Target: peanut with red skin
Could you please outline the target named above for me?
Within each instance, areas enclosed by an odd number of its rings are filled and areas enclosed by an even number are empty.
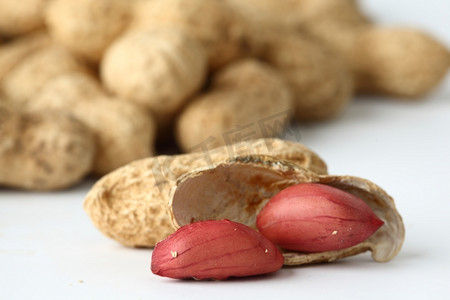
[[[338,250],[348,248],[358,244],[370,237],[380,227],[384,224],[363,200],[349,193],[327,185],[315,183],[301,183],[287,188],[276,194],[264,207],[258,216],[256,224],[261,233],[274,243],[286,249],[304,252],[320,252]]]
[[[157,244],[152,255],[151,269],[154,274],[166,277],[179,279],[186,278],[223,280],[232,277],[250,276],[274,272],[281,268],[284,261],[283,257],[275,245],[262,235],[253,229],[243,224],[227,220],[208,220],[189,224],[182,227],[166,239]]]

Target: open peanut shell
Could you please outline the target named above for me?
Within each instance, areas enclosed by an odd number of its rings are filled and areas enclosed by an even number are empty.
[[[300,143],[271,138],[250,140],[236,143],[213,149],[208,148],[206,143],[199,145],[202,151],[186,154],[170,156],[157,156],[135,161],[117,169],[106,175],[95,184],[86,196],[84,203],[84,208],[94,224],[102,233],[127,246],[140,247],[153,247],[156,243],[175,231],[171,223],[168,207],[170,190],[175,186],[178,177],[197,168],[212,168],[238,155],[263,154],[268,154],[294,161],[299,165],[318,174],[327,174],[327,167],[323,160],[315,153]]]
[[[393,200],[386,192],[372,182],[361,178],[346,176],[319,175],[304,168],[296,162],[269,156],[253,155],[233,158],[216,166],[192,171],[181,176],[171,191],[169,207],[172,222],[176,228],[195,221],[214,219],[230,219],[255,228],[256,216],[262,208],[276,193],[289,186],[305,182],[316,182],[332,186],[358,196],[365,201],[385,224],[373,235],[363,242],[352,247],[340,250],[316,253],[304,253],[292,251],[284,251],[285,265],[297,265],[321,262],[329,262],[367,251],[371,251],[374,260],[380,262],[388,261],[397,255],[402,245],[404,238],[404,226],[401,217],[397,211]]]

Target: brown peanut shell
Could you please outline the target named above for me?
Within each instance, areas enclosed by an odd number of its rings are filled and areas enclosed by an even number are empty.
[[[255,228],[256,217],[265,204],[277,193],[288,186],[306,182],[316,182],[332,186],[358,196],[365,201],[385,224],[373,235],[362,243],[346,249],[316,253],[304,253],[292,251],[284,251],[285,265],[299,265],[308,263],[329,262],[367,251],[372,251],[372,256],[375,261],[382,262],[390,260],[398,254],[404,239],[404,227],[401,216],[397,211],[393,200],[388,194],[375,184],[365,179],[349,176],[318,175],[304,168],[295,162],[283,160],[279,157],[254,155],[234,158],[216,166],[187,173],[179,178],[176,185],[172,189],[169,207],[173,224],[177,228],[195,221],[215,219],[229,219]]]
[[[184,30],[200,42],[207,54],[209,68],[215,70],[242,56],[244,44],[244,37],[247,31],[245,20],[223,1],[197,0],[154,0],[150,1],[139,1],[135,6],[135,12],[131,26],[131,30],[135,30],[139,31],[167,26],[180,28]]]
[[[84,124],[95,134],[97,142],[97,151],[92,172],[98,175],[103,175],[132,161],[154,155],[154,141],[156,133],[155,121],[149,112],[137,104],[109,96],[102,89],[99,83],[88,74],[80,72],[60,75],[50,80],[30,102],[30,108],[34,110],[48,109],[70,113]]]
[[[44,32],[40,31],[35,33],[26,35],[0,45],[0,83],[8,72],[14,68],[18,64],[27,56],[37,50],[46,46],[50,44],[50,37]]]
[[[405,99],[420,100],[426,94],[440,83],[450,68],[450,53],[449,49],[431,36],[418,30],[407,28],[385,28],[371,27],[363,31],[355,41],[354,50],[349,53],[349,60],[356,78],[357,92],[372,94],[376,93],[393,96]]]
[[[356,92],[386,95],[415,100],[419,99],[434,88],[442,81],[450,66],[450,53],[447,46],[428,34],[411,28],[385,28],[378,25],[369,18],[359,6],[359,2],[354,0],[290,0],[286,1],[266,0],[225,0],[233,7],[248,19],[250,23],[259,28],[264,25],[273,28],[289,28],[306,34],[322,42],[332,50],[332,54],[342,56],[352,72],[354,78]]]
[[[4,35],[10,37],[22,35],[44,27],[42,15],[45,6],[50,0],[23,0],[19,2],[8,0],[0,0],[0,35]]]
[[[277,71],[265,63],[252,59],[244,59],[230,64],[219,71],[214,75],[210,89],[194,98],[189,103],[179,115],[176,124],[176,130],[177,142],[185,152],[189,152],[200,143],[209,137],[215,138],[211,146],[217,147],[233,143],[233,138],[235,134],[249,135],[253,138],[271,137],[278,136],[282,133],[286,125],[290,120],[294,110],[293,103],[289,88],[279,75]]]
[[[28,55],[10,71],[6,75],[1,83],[4,93],[7,97],[20,103],[26,103],[51,79],[57,76],[68,73],[77,72],[83,72],[90,73],[89,69],[69,52],[59,45],[53,44],[40,49]]]
[[[171,121],[187,100],[202,87],[206,74],[206,55],[198,41],[182,30],[177,28],[157,28],[151,30],[133,32],[126,34],[115,40],[105,53],[102,59],[100,71],[103,84],[114,94],[121,98],[144,106],[152,111],[157,121],[161,134],[170,126]]]
[[[93,134],[80,122],[69,115],[62,112],[54,113],[48,111],[28,112],[5,101],[0,99],[0,186],[4,186],[32,190],[53,190],[67,188],[81,181],[91,170],[96,148]]]
[[[320,121],[333,118],[341,114],[351,101],[354,87],[352,75],[344,60],[320,42],[292,30],[281,30],[264,26],[254,28],[254,33],[249,40],[251,51],[255,56],[273,66],[287,83],[292,93],[296,120],[303,122]]]
[[[269,154],[296,161],[300,165],[320,174],[326,174],[326,165],[316,154],[302,144],[276,139],[257,139],[212,149],[206,149],[206,144],[203,152],[171,156],[159,156],[136,161],[120,168],[106,175],[95,184],[89,192],[84,202],[84,208],[96,227],[107,236],[116,240],[124,245],[138,247],[153,247],[156,243],[175,231],[170,219],[170,215],[168,210],[169,194],[179,176],[197,168],[217,165],[237,155],[260,154]]]
[[[44,18],[52,37],[59,43],[63,45],[73,53],[91,62],[95,63],[99,62],[106,48],[119,36],[129,23],[131,16],[132,5],[126,0],[79,0],[75,1],[69,0],[57,0],[50,2],[46,8]]]

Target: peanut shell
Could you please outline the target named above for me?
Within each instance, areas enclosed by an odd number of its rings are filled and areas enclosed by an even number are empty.
[[[255,56],[273,66],[287,83],[293,97],[295,111],[294,115],[298,121],[305,122],[326,120],[338,116],[345,109],[352,99],[354,86],[351,72],[341,57],[319,42],[292,30],[281,30],[261,26],[254,29],[254,33],[250,40],[251,50]]]
[[[0,0],[0,35],[11,36],[16,36],[23,35],[44,27],[42,15],[45,6],[50,0],[21,0],[19,5],[16,1],[6,0]]]
[[[27,56],[11,70],[6,75],[2,83],[3,92],[7,97],[20,103],[26,103],[46,84],[48,80],[60,75],[73,72],[84,72],[89,73],[89,69],[69,52],[59,45],[52,44],[36,51]]]
[[[207,148],[207,140],[203,145],[203,152],[171,156],[159,156],[136,161],[120,168],[106,175],[95,184],[89,192],[84,202],[84,208],[96,227],[107,236],[127,246],[144,247],[153,247],[156,243],[174,232],[168,209],[169,193],[179,176],[199,167],[214,166],[232,157],[242,154],[252,154],[261,153],[274,155],[295,161],[314,172],[326,174],[326,165],[316,154],[301,144],[277,139],[258,139],[238,143],[213,149]]]
[[[243,15],[256,28],[267,26],[273,29],[288,28],[301,34],[305,34],[318,40],[331,49],[331,54],[341,56],[352,72],[354,78],[356,92],[394,96],[398,98],[417,100],[437,86],[442,81],[450,66],[450,53],[448,47],[428,34],[411,28],[384,28],[378,25],[365,15],[355,0],[292,0],[287,1],[265,0],[250,0],[246,1],[232,0],[225,0],[229,4]]]
[[[95,143],[93,134],[80,122],[69,115],[61,112],[55,113],[47,111],[29,112],[0,99],[0,185],[5,186],[31,190],[53,190],[66,188],[80,182],[91,170],[95,152]]]
[[[141,105],[151,110],[155,116],[160,130],[164,131],[186,100],[202,87],[206,73],[206,55],[198,42],[183,30],[172,28],[158,28],[153,30],[133,32],[126,34],[117,39],[107,50],[101,61],[101,78],[104,85],[113,93],[121,98]]]
[[[113,97],[107,95],[96,80],[85,73],[71,73],[58,76],[50,80],[30,102],[30,108],[39,110],[46,109],[68,112],[83,123],[95,134],[97,142],[97,151],[93,168],[93,172],[98,175],[103,175],[134,160],[154,155],[153,145],[156,133],[156,128],[153,116],[146,110],[137,104]]]
[[[137,2],[131,28],[136,31],[164,27],[174,27],[183,29],[193,37],[198,40],[207,53],[209,68],[215,70],[225,65],[235,59],[243,56],[244,38],[247,30],[245,20],[223,1],[197,0],[153,0],[151,1],[143,1]]]
[[[180,114],[177,120],[176,127],[177,142],[185,152],[189,152],[208,137],[216,138],[210,146],[217,147],[233,143],[234,136],[239,134],[246,135],[250,134],[252,138],[272,137],[281,136],[286,125],[290,120],[294,110],[292,98],[288,86],[271,66],[253,59],[245,59],[230,64],[217,72],[213,77],[211,86],[209,90],[193,98]]]
[[[115,38],[119,36],[126,27],[131,17],[131,6],[128,0],[79,0],[75,1],[69,0],[57,0],[50,2],[45,11],[45,20],[51,35],[57,42],[63,45],[73,53],[84,58],[91,62],[95,63],[99,62],[106,48],[112,43]]]
[[[381,28],[373,27],[365,30],[355,41],[355,50],[351,52],[349,61],[353,67],[358,92],[372,94],[376,93],[410,99],[421,100],[423,96],[440,83],[450,68],[450,50],[431,36],[421,31],[405,28]]]
[[[27,56],[37,50],[46,46],[50,44],[50,39],[48,35],[44,32],[39,31],[35,33],[26,35],[3,44],[0,44],[0,83],[8,72],[14,68],[18,64]]]
[[[355,24],[361,24],[361,22],[366,22],[365,16],[361,15],[358,5],[358,1],[352,0],[286,0],[282,1],[272,0],[248,0],[244,1],[238,0],[225,0],[228,4],[243,15],[250,23],[257,24],[270,25],[271,27],[300,28],[305,25],[305,22],[312,22],[320,16],[326,16],[334,22],[344,20],[347,22]]]

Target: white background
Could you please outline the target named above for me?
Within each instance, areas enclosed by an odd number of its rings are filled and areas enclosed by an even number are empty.
[[[393,196],[405,223],[406,239],[400,254],[389,263],[374,263],[367,253],[334,263],[282,269],[274,275],[220,282],[177,281],[155,276],[149,270],[151,251],[126,248],[105,237],[95,229],[82,209],[83,199],[93,182],[88,180],[76,188],[59,193],[32,193],[0,189],[0,299],[411,299],[450,299],[450,234],[450,75],[442,84],[421,102],[408,103],[373,97],[355,100],[341,118],[332,122],[298,127],[302,142],[317,152],[328,163],[330,173],[341,175],[347,174],[367,178],[381,186]],[[393,1],[367,0],[362,2],[364,8],[378,21],[385,24],[404,24],[419,27],[431,33],[450,46],[450,0],[401,0]]]

